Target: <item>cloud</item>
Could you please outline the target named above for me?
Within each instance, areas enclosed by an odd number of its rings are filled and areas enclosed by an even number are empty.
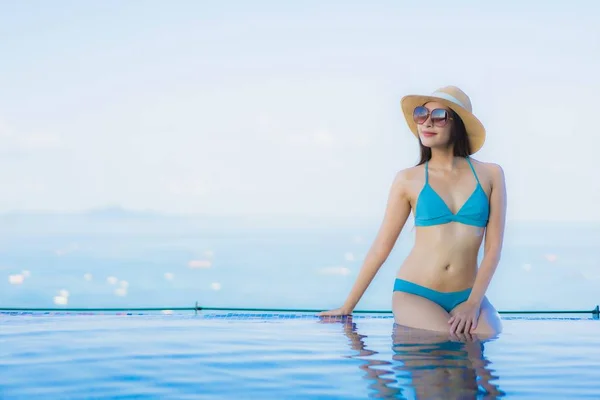
[[[22,148],[27,149],[38,149],[59,148],[63,147],[63,143],[61,139],[58,135],[54,134],[30,134],[30,135],[21,137],[17,142]]]
[[[581,275],[587,280],[600,280],[600,273],[595,271],[581,271]]]
[[[325,129],[318,129],[313,132],[311,136],[313,141],[317,146],[326,148],[330,147],[334,145],[335,141],[334,137],[330,131]]]
[[[283,145],[292,146],[292,148],[297,149],[301,147],[307,150],[311,151],[315,149],[321,149],[325,150],[330,149],[338,149],[345,145],[350,143],[350,141],[345,142],[341,142],[335,134],[331,130],[324,128],[317,128],[298,133],[289,133],[280,135]]]
[[[9,283],[14,285],[21,284],[24,282],[24,276],[21,274],[15,274],[13,275],[9,275],[8,279]]]
[[[195,178],[174,178],[166,183],[167,191],[172,194],[176,195],[180,195],[203,196],[211,192],[211,190],[207,182],[202,178]]]
[[[276,132],[278,126],[276,122],[270,114],[264,113],[260,113],[256,118],[257,126],[260,132],[269,133]]]
[[[0,117],[0,145],[3,151],[31,151],[49,149],[55,149],[64,147],[64,143],[60,136],[52,133],[38,133],[28,133],[18,132],[12,128]]]
[[[291,146],[296,149],[300,146],[310,150],[315,148],[328,149],[334,147],[338,147],[342,144],[336,136],[331,130],[321,126],[297,129],[288,123],[286,124],[279,121],[272,115],[267,113],[260,113],[256,118],[256,129],[259,135],[270,142],[285,146]],[[364,143],[364,138],[354,138],[346,143]]]
[[[212,264],[210,260],[190,260],[188,263],[188,267],[192,269],[202,269],[211,268]]]
[[[324,275],[332,275],[345,276],[349,275],[351,271],[347,268],[342,266],[334,266],[332,267],[325,267],[318,270],[318,273]]]

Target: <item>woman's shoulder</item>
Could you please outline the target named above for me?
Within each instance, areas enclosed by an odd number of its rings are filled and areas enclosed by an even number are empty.
[[[478,175],[484,175],[484,178],[492,183],[497,182],[504,181],[504,171],[501,165],[497,163],[491,162],[486,162],[482,161],[469,157],[469,158],[473,163],[473,165]]]
[[[491,173],[499,173],[503,172],[503,169],[501,165],[497,163],[491,162],[486,162],[469,157],[469,159],[474,162],[472,163],[475,165],[479,165],[483,170],[488,171]]]
[[[401,184],[407,185],[416,181],[422,181],[424,178],[423,172],[425,167],[421,164],[419,165],[408,167],[401,169],[396,172],[395,181]]]
[[[398,194],[401,194],[407,198],[411,198],[417,190],[418,191],[423,186],[424,178],[424,165],[417,165],[398,170],[395,174],[392,186],[394,191]]]

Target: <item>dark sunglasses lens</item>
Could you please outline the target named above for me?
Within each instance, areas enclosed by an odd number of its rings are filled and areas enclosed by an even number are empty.
[[[418,124],[421,124],[427,120],[429,114],[429,110],[422,106],[418,106],[420,107],[416,107],[413,113],[413,117],[414,121]]]
[[[448,114],[446,110],[442,109],[436,109],[432,111],[431,116],[432,121],[434,125],[440,126],[444,126],[446,123],[448,119]]]

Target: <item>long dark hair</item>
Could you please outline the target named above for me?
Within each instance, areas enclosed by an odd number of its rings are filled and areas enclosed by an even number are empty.
[[[450,109],[449,111],[450,115],[453,119],[453,123],[451,131],[449,144],[454,144],[454,156],[467,157],[471,154],[471,149],[464,123],[457,113]],[[421,141],[420,137],[418,137],[420,149],[420,162],[416,165],[420,165],[431,159],[431,148],[424,146]]]

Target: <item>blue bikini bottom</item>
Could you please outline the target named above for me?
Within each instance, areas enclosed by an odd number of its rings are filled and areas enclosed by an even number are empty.
[[[432,301],[440,306],[445,310],[449,312],[459,304],[467,300],[471,292],[470,288],[462,291],[450,292],[441,292],[434,290],[425,287],[402,279],[396,278],[393,291],[400,291],[420,296]]]

